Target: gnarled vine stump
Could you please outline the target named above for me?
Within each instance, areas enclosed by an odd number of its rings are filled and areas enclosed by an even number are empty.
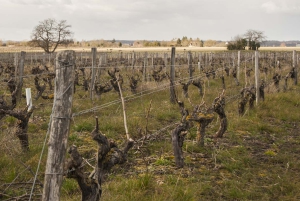
[[[198,89],[200,96],[203,96],[203,92],[202,81],[199,77],[198,79],[194,80],[193,79],[191,83],[198,88]]]
[[[29,119],[33,112],[33,110],[36,108],[32,107],[29,111],[28,109],[28,105],[24,110],[21,111],[7,110],[0,109],[0,114],[5,114],[14,117],[18,119],[16,126],[16,128],[15,135],[19,138],[21,145],[22,150],[24,151],[28,151],[29,149],[29,143],[27,131],[28,129],[28,125]]]
[[[214,100],[213,105],[214,112],[215,112],[219,115],[220,121],[220,125],[219,129],[214,136],[214,137],[218,138],[222,138],[224,133],[226,132],[228,124],[227,122],[227,118],[225,112],[225,96],[224,92],[226,91],[223,91],[221,95]]]
[[[67,163],[66,167],[67,171],[67,177],[76,179],[81,190],[82,194],[82,201],[99,201],[101,196],[102,190],[101,186],[105,174],[109,172],[114,165],[126,163],[127,159],[127,154],[129,150],[134,146],[134,142],[131,138],[126,142],[125,146],[122,150],[118,148],[114,141],[107,139],[107,137],[100,132],[99,127],[98,119],[96,116],[96,128],[91,132],[91,136],[93,140],[97,142],[99,147],[97,152],[96,161],[96,165],[94,171],[88,176],[84,173],[82,165],[83,160],[77,150],[75,146],[70,147],[69,151],[68,151],[71,156],[71,158]]]
[[[184,107],[184,103],[182,102],[178,102],[178,104],[181,110],[182,117],[181,122],[171,133],[173,150],[175,158],[175,163],[178,168],[182,168],[184,165],[184,160],[182,148],[183,146],[184,139],[186,135],[190,125],[188,121],[187,120],[187,116],[189,115],[188,110],[187,111]]]
[[[180,81],[178,82],[182,85],[183,95],[184,98],[188,98],[189,97],[188,92],[188,88],[191,83],[191,81],[189,81],[186,83]]]
[[[195,106],[193,113],[186,118],[190,121],[195,121],[197,124],[197,141],[198,145],[203,146],[204,146],[204,140],[206,127],[213,121],[214,117],[213,110],[210,108],[206,108],[202,105],[199,105]]]

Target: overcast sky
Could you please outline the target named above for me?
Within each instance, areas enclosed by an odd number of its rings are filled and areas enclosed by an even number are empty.
[[[229,40],[239,34],[243,34],[249,29],[259,30],[264,32],[268,40],[300,40],[300,0],[0,0],[0,39],[5,40],[30,40],[30,36],[33,29],[39,22],[49,18],[54,18],[57,20],[66,20],[72,27],[71,29],[74,33],[74,39],[81,41],[86,40],[101,39],[110,40],[114,38],[117,40],[123,39],[132,40],[170,40],[174,38],[185,36],[205,40],[209,39],[220,40]]]

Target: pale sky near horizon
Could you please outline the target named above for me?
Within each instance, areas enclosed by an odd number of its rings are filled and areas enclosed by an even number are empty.
[[[74,39],[78,41],[100,39],[110,40],[114,38],[118,40],[170,40],[174,38],[181,38],[184,36],[205,40],[210,39],[227,41],[239,34],[243,34],[249,29],[263,31],[267,37],[267,40],[300,40],[300,0],[108,0],[0,0],[0,40],[13,40],[17,41],[30,40],[30,36],[33,29],[39,22],[49,18],[54,18],[57,20],[66,20],[72,27],[71,29],[74,34]]]

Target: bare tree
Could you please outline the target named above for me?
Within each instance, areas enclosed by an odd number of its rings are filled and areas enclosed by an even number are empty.
[[[31,37],[32,40],[30,42],[31,45],[41,47],[45,52],[50,53],[54,52],[59,45],[67,45],[74,41],[72,39],[72,35],[73,33],[68,29],[72,26],[66,23],[66,20],[62,20],[58,22],[54,19],[49,18],[43,21],[39,22],[39,24],[33,29]]]
[[[261,31],[249,29],[250,30],[247,30],[245,34],[244,35],[244,36],[247,40],[249,49],[252,50],[257,50],[260,46],[261,42],[266,39],[266,36],[265,36],[263,31]]]

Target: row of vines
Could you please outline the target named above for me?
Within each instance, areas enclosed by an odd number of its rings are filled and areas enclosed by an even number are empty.
[[[260,101],[264,101],[266,94],[289,90],[291,86],[297,84],[297,70],[298,58],[295,52],[259,52],[258,65],[258,73],[255,69],[255,52],[180,52],[173,55],[169,52],[98,52],[93,47],[92,52],[77,52],[73,62],[74,72],[73,83],[70,87],[73,91],[73,103],[71,121],[71,132],[69,136],[68,155],[63,165],[63,173],[52,173],[51,177],[72,178],[77,181],[82,193],[82,200],[99,200],[102,192],[101,184],[116,165],[131,161],[147,158],[148,149],[152,142],[167,138],[173,149],[175,167],[183,168],[185,164],[183,146],[189,132],[195,132],[193,140],[197,146],[204,147],[209,139],[221,139],[226,133],[228,122],[226,105],[233,104],[237,115],[241,118]],[[15,158],[18,171],[9,179],[0,181],[0,200],[39,200],[42,196],[45,176],[46,152],[52,118],[66,118],[52,116],[52,106],[62,94],[55,94],[57,73],[70,65],[55,54],[29,53],[4,53],[0,55],[0,125],[0,134],[1,152],[6,162]],[[32,95],[30,101],[25,91],[30,87]],[[211,136],[206,135],[208,129],[214,130],[215,134]],[[0,170],[6,168],[0,165]]]

